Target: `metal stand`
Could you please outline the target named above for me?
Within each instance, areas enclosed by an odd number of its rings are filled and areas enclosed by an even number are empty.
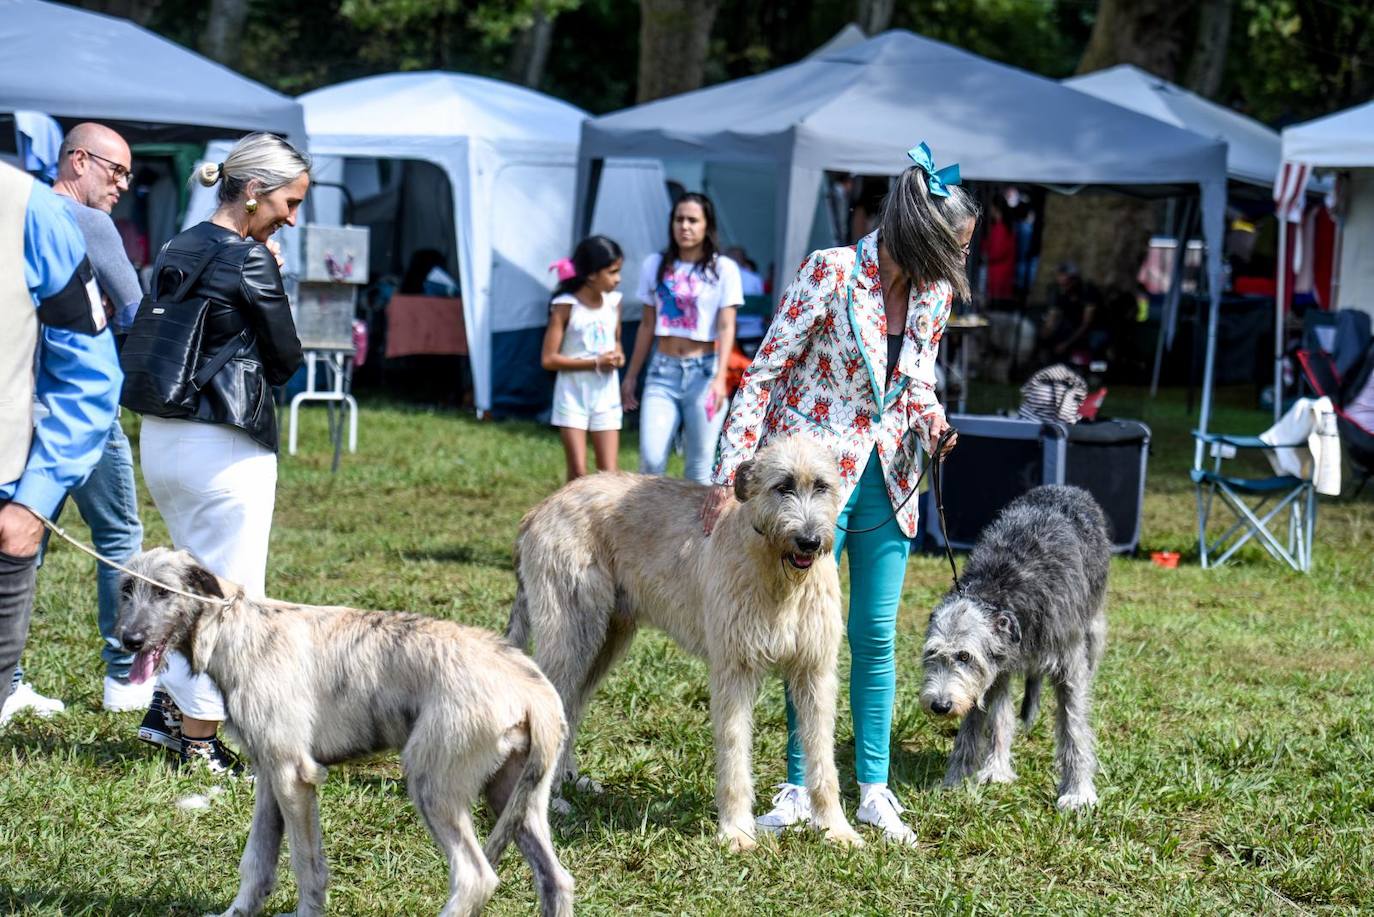
[[[332,470],[337,471],[340,458],[344,425],[342,416],[335,422],[334,408],[337,403],[348,411],[348,448],[350,453],[356,453],[357,441],[357,403],[348,391],[352,358],[352,351],[308,349],[304,354],[306,365],[306,388],[291,399],[289,415],[288,454],[295,455],[297,451],[298,414],[300,405],[307,401],[325,402],[329,410],[329,422],[333,451]],[[329,388],[317,389],[317,373],[320,368],[329,376]]]

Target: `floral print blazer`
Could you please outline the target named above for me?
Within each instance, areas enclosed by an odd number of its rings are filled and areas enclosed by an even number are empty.
[[[720,439],[713,479],[719,485],[731,485],[738,467],[772,439],[806,434],[836,455],[846,501],[860,479],[870,455],[876,450],[893,507],[900,505],[917,483],[916,449],[932,450],[931,422],[944,413],[935,396],[935,359],[952,303],[951,287],[943,281],[911,290],[905,332],[897,366],[888,385],[886,319],[878,262],[876,230],[854,246],[816,251],[806,260],[781,299],[767,334],[741,384]],[[896,515],[900,528],[909,537],[915,537],[918,519],[918,499],[913,497]]]

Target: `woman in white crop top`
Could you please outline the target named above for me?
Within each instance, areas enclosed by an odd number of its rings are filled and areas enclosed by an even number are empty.
[[[592,236],[579,243],[572,258],[558,263],[561,279],[550,302],[550,318],[543,345],[541,363],[544,369],[557,372],[551,424],[559,428],[565,451],[568,481],[586,473],[586,438],[590,435],[599,472],[618,468],[618,437],[623,418],[617,369],[626,363],[620,340],[620,294],[617,290],[624,255],[616,242],[604,236]]]
[[[674,206],[670,223],[670,242],[665,252],[648,256],[641,270],[638,297],[643,305],[643,316],[620,394],[626,408],[640,407],[640,471],[656,475],[664,472],[672,442],[681,427],[686,455],[685,477],[700,483],[709,483],[716,442],[728,408],[727,367],[735,336],[735,309],[744,303],[738,264],[719,252],[714,207],[707,196],[688,192]],[[634,396],[639,373],[652,349],[655,353],[650,361],[641,403]]]

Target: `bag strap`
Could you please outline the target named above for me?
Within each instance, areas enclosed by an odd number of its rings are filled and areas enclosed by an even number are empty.
[[[186,297],[220,249],[228,243],[221,242],[208,249],[195,264],[190,273],[173,294],[171,302],[181,302]]]
[[[248,345],[252,338],[251,328],[245,327],[241,332],[219,349],[213,357],[196,372],[191,381],[194,389],[198,391],[203,388],[218,371],[244,347]]]

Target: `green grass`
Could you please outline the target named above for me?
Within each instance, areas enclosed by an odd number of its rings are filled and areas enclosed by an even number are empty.
[[[1205,573],[1196,566],[1187,415],[1178,396],[1153,401],[1113,391],[1110,411],[1147,420],[1155,429],[1142,547],[1182,549],[1185,562],[1172,572],[1131,557],[1113,561],[1108,649],[1098,683],[1101,806],[1089,817],[1059,815],[1053,806],[1051,712],[1014,746],[1018,784],[948,793],[937,789],[953,727],[927,719],[917,705],[919,642],[929,608],[948,582],[943,556],[912,558],[900,620],[893,781],[920,835],[920,849],[834,850],[812,837],[792,836],[743,856],[727,855],[713,841],[712,764],[705,669],[656,634],[645,634],[593,704],[579,747],[583,767],[606,784],[604,796],[575,798],[573,813],[555,821],[559,853],[578,883],[579,910],[587,914],[1150,913],[1301,913],[1374,909],[1374,686],[1370,499],[1322,502],[1313,575],[1295,576],[1252,551],[1233,567]],[[68,700],[68,713],[51,721],[21,718],[0,734],[0,911],[28,914],[199,914],[228,905],[251,814],[251,792],[232,788],[201,813],[180,811],[174,802],[205,785],[170,773],[133,737],[137,716],[102,713],[92,564],[70,548],[58,547],[42,572],[26,665],[37,688]],[[364,405],[359,453],[330,475],[322,411],[306,413],[302,456],[283,458],[268,585],[280,599],[407,609],[499,628],[514,592],[509,550],[519,515],[560,483],[562,460],[556,436],[535,424],[489,424],[407,407]],[[436,914],[446,891],[445,868],[410,806],[393,756],[335,769],[322,793],[333,914]],[[784,723],[780,689],[772,685],[758,710],[755,769],[761,804],[783,773]],[[491,914],[528,914],[535,908],[526,866],[513,854],[505,860]],[[1267,424],[1232,392],[1214,427],[1253,433]],[[838,755],[848,811],[853,812],[852,734],[845,702],[840,713]],[[147,545],[166,543],[165,528],[144,494]],[[270,909],[290,909],[295,886],[283,861],[283,881]],[[976,391],[976,407],[991,407],[1007,394],[991,388]],[[634,466],[633,436],[621,464]]]

